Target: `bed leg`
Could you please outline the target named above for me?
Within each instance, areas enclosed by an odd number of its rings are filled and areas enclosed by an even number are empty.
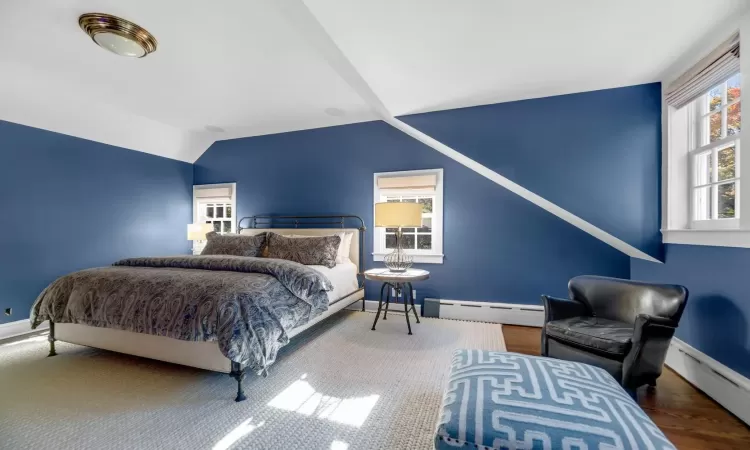
[[[55,356],[57,355],[55,347],[55,326],[54,322],[50,321],[50,325],[48,339],[50,346],[50,350],[48,356],[49,357]]]
[[[242,384],[246,374],[245,372],[245,368],[242,368],[239,363],[232,362],[232,371],[229,375],[237,381],[238,385],[237,395],[234,402],[238,402],[246,400],[243,388],[243,384]]]

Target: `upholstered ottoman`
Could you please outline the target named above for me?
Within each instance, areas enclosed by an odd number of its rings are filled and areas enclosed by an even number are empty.
[[[644,412],[615,380],[604,370],[585,364],[542,357],[529,356],[512,353],[475,350],[456,350],[454,356],[435,441],[435,449],[546,449],[595,450],[614,449],[671,449],[675,448]]]

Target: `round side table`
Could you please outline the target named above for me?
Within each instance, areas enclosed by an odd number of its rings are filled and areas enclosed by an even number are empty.
[[[410,283],[428,279],[430,275],[429,271],[418,269],[408,269],[403,272],[393,272],[386,268],[379,269],[371,269],[364,272],[365,279],[383,282],[381,289],[378,310],[372,328],[374,331],[384,304],[383,320],[387,320],[387,314],[391,298],[391,288],[395,291],[397,299],[403,291],[404,304],[404,309],[408,330],[408,334],[412,335],[411,327],[409,317],[410,310],[413,312],[417,323],[420,323],[414,302],[412,284]]]

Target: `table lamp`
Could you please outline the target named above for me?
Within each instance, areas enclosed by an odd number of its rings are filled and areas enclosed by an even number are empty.
[[[201,241],[206,240],[206,234],[215,230],[213,224],[205,223],[195,223],[188,225],[188,235],[187,239],[193,241]]]
[[[404,252],[402,241],[402,227],[421,227],[422,223],[422,204],[415,203],[385,202],[387,203],[375,203],[375,226],[379,227],[396,228],[396,247],[393,252],[385,256],[384,261],[387,268],[393,272],[404,272],[413,265],[413,258]]]

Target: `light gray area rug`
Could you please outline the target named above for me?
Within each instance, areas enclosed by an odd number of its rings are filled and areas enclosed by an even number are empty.
[[[376,331],[370,330],[374,314],[344,311],[301,335],[282,350],[267,379],[251,375],[245,381],[247,401],[234,403],[236,383],[226,375],[58,342],[59,355],[48,359],[46,337],[36,337],[0,346],[0,449],[323,449],[330,450],[379,449],[433,449],[433,436],[452,353],[455,348],[505,349],[500,325],[424,318],[421,324],[412,324],[414,335],[407,335],[403,315],[391,314],[386,321],[380,320]]]

